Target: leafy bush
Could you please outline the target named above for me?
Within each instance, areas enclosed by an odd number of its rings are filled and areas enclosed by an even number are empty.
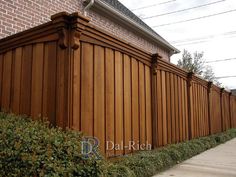
[[[184,142],[183,143],[168,145],[164,147],[150,151],[144,151],[125,156],[120,159],[112,163],[104,160],[104,159],[99,160],[94,157],[90,157],[89,159],[84,159],[81,153],[81,133],[73,131],[63,131],[59,128],[51,128],[48,124],[37,121],[32,121],[25,117],[8,114],[0,113],[0,172],[1,176],[75,176],[90,176],[94,177],[98,176],[107,177],[148,177],[153,175],[187,159],[206,150],[225,142],[230,139],[236,137],[236,129],[232,129],[225,132]]]
[[[168,145],[165,147],[156,150],[141,152],[125,157],[119,161],[114,163],[119,166],[124,166],[129,169],[138,177],[147,177],[151,176],[187,159],[192,157],[206,150],[214,147],[229,140],[230,139],[236,137],[236,129],[232,129],[225,132],[214,135],[211,135],[207,137],[203,137],[196,139],[177,144]]]
[[[102,170],[101,167],[101,160],[97,160],[93,157],[87,160],[84,159],[81,153],[81,133],[73,131],[63,131],[58,128],[49,128],[48,124],[36,121],[32,121],[26,118],[9,114],[0,113],[0,172],[1,176],[95,176],[93,177],[100,176]]]
[[[103,171],[103,176],[110,177],[134,177],[136,176],[132,170],[131,170],[127,167],[123,165],[120,165],[109,163],[106,168],[106,172]]]

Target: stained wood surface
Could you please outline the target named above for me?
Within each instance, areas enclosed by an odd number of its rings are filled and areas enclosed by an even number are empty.
[[[47,119],[52,125],[59,126],[65,129],[68,127],[78,131],[82,131],[86,136],[93,136],[99,139],[101,153],[108,157],[112,157],[130,153],[140,150],[140,144],[150,144],[154,147],[158,147],[220,132],[236,127],[236,96],[195,76],[189,77],[189,73],[159,58],[155,65],[152,61],[152,55],[113,36],[86,23],[74,22],[70,24],[67,20],[72,17],[63,16],[62,20],[51,22],[0,41],[0,107],[2,111],[28,115],[35,119]],[[68,25],[73,26],[80,25],[83,32],[78,38],[70,28],[57,30],[58,26],[63,28]],[[85,20],[79,15],[80,20]],[[133,148],[129,149],[131,144]]]

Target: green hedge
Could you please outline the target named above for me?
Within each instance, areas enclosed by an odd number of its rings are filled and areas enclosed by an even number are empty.
[[[232,129],[225,132],[213,135],[207,137],[203,137],[196,139],[177,144],[168,145],[165,147],[156,150],[139,152],[122,158],[115,163],[116,170],[114,169],[112,170],[116,172],[116,176],[128,176],[128,175],[136,177],[147,177],[152,176],[172,166],[192,157],[208,149],[212,148],[233,138],[236,137],[236,129]],[[125,168],[127,170],[121,170]],[[110,176],[114,176],[112,173]]]
[[[9,114],[0,113],[0,172],[1,176],[96,176],[101,176],[102,171],[102,161],[92,157],[86,161],[81,154],[81,135],[79,132],[69,131],[63,131],[58,128],[51,128],[45,123],[30,120],[22,117]]]
[[[150,151],[144,151],[122,157],[115,162],[111,162],[105,161],[101,156],[100,160],[94,157],[90,157],[89,159],[84,159],[81,153],[81,141],[82,137],[81,133],[73,131],[63,131],[59,128],[51,128],[48,124],[37,121],[32,121],[25,117],[8,114],[0,113],[0,172],[1,176],[83,176],[89,176],[94,177],[98,176],[107,177],[140,177],[151,176],[206,150],[212,148],[233,138],[236,137],[236,129],[232,129],[222,133],[192,140],[177,144],[173,144],[162,148]]]

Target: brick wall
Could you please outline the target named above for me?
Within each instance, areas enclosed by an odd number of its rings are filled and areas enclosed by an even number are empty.
[[[82,11],[83,7],[82,0],[0,0],[0,39],[5,37],[38,25],[46,22],[50,20],[50,16],[54,14],[62,11],[66,11],[70,13],[77,11]],[[91,17],[91,23],[133,44],[138,46],[147,51],[154,53],[158,52],[165,60],[169,60],[169,56],[168,52],[158,47],[156,44],[152,43],[119,25],[115,23],[107,18],[96,13],[92,11],[89,11],[88,16]]]

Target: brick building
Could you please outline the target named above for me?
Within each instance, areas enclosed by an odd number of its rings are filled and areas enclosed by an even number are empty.
[[[169,61],[171,55],[180,52],[165,40],[122,4],[117,0],[44,0],[0,0],[0,39],[46,22],[50,20],[50,16],[61,11],[65,11],[70,13],[78,11],[91,18],[91,23],[100,28],[116,36],[149,52],[154,53],[158,52],[165,60]]]

